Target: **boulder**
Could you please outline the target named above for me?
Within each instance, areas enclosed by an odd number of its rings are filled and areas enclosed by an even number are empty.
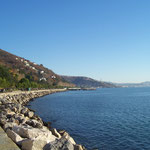
[[[31,118],[35,120],[36,120],[43,125],[43,123],[42,119],[38,116],[34,114],[35,115]]]
[[[27,108],[23,108],[21,111],[22,115],[23,114],[27,113],[28,109]]]
[[[1,112],[0,115],[0,121],[2,119],[6,119],[7,117],[6,118],[7,114],[5,112]]]
[[[12,114],[12,111],[8,108],[7,107],[4,111],[8,114]],[[13,114],[14,114],[14,113],[13,112]]]
[[[18,134],[13,131],[9,129],[7,129],[6,132],[8,136],[9,137],[16,143],[17,143],[23,140]]]
[[[5,123],[3,127],[5,131],[8,129],[12,129],[14,125],[15,127],[17,124],[12,122],[8,122],[6,123]]]
[[[26,121],[26,125],[27,124],[35,128],[42,128],[42,124],[40,123],[36,120],[33,119],[31,120]]]
[[[51,131],[53,135],[57,137],[57,138],[61,138],[61,136],[54,127]]]
[[[53,142],[52,142],[45,146],[44,150],[74,150],[74,146],[69,140],[64,137],[59,138],[61,139],[57,139]]]
[[[14,106],[11,110],[16,113],[17,112],[17,108],[15,107]]]
[[[66,132],[64,132],[63,137],[67,139],[69,141],[74,145],[76,144],[76,143],[72,137]]]
[[[0,124],[3,125],[5,125],[7,122],[6,118],[1,118],[0,120]]]
[[[19,112],[23,109],[22,108],[21,104],[16,104],[17,112]]]
[[[20,121],[19,122],[19,123],[23,123],[27,121],[29,118],[24,116],[23,114],[20,114],[15,116],[16,120]]]
[[[67,131],[63,130],[60,130],[59,132],[62,137],[63,135],[63,134]]]
[[[5,105],[0,105],[0,110],[4,110],[5,109]]]
[[[14,115],[10,114],[7,114],[6,118],[7,117],[9,119]]]
[[[74,146],[74,150],[84,150],[82,146],[83,145],[79,145],[77,144],[75,145]]]
[[[48,143],[46,141],[41,138],[42,139],[28,139],[23,141],[22,144],[22,150],[43,150],[43,147]]]
[[[31,118],[34,116],[34,112],[30,111],[27,113],[27,115],[30,119]]]
[[[40,129],[31,127],[32,126],[24,125],[18,125],[20,126],[15,126],[11,129],[22,137],[24,138],[28,138],[32,139],[36,137],[40,137],[41,139],[45,138],[50,142],[55,140],[56,138],[49,130],[44,128]]]

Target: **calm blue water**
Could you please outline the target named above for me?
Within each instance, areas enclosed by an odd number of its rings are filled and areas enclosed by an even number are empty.
[[[52,94],[44,97],[39,98],[34,101],[30,102],[30,108],[34,109],[38,115],[42,117],[43,120],[52,122],[52,126],[58,129],[64,129],[70,133],[77,143],[80,143],[89,149],[97,148],[100,150],[150,150],[150,88],[112,88],[104,89],[99,89],[95,91],[72,91]]]

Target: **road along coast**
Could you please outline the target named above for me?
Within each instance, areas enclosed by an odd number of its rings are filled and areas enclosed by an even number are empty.
[[[57,92],[62,92],[67,90],[65,89],[50,89],[46,90],[26,91],[16,91],[8,93],[1,93],[0,96],[0,124],[1,126],[7,134],[8,137],[12,139],[13,142],[17,144],[20,149],[25,150],[85,150],[85,149],[82,145],[76,144],[74,140],[67,132],[63,130],[58,132],[55,128],[48,128],[39,116],[35,115],[33,110],[31,110],[25,106],[30,100],[43,96]]]

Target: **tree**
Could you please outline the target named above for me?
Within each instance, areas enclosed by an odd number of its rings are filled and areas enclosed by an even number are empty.
[[[26,78],[22,78],[19,82],[19,88],[30,88],[31,86],[31,85],[28,79]]]

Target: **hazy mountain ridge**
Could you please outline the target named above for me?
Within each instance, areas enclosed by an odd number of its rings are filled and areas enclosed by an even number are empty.
[[[136,83],[114,83],[115,85],[123,87],[150,87],[150,81],[144,81],[146,82]]]
[[[105,88],[117,87],[117,86],[111,83],[99,81],[95,80],[91,78],[80,76],[61,76],[63,79],[69,82],[74,84],[79,87],[89,87],[87,88],[91,87],[95,87],[98,88],[98,87],[102,88],[107,87]]]

